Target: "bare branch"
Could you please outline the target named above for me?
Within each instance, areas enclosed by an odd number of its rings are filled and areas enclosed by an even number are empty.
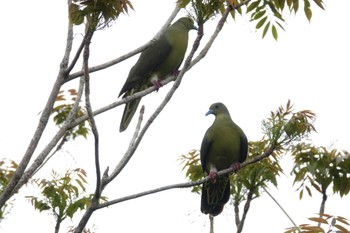
[[[96,208],[99,209],[112,205],[122,202],[148,195],[156,193],[167,190],[179,188],[187,188],[198,185],[202,184],[210,180],[209,176],[206,177],[198,181],[191,182],[181,183],[170,185],[165,186],[138,193],[123,197],[119,198],[103,203],[99,204]],[[261,155],[257,156],[252,159],[241,164],[241,168],[257,162],[269,156],[273,153],[275,149],[274,147],[270,147]],[[230,173],[234,172],[232,168],[228,168],[220,171],[218,173],[219,176]]]
[[[91,125],[92,132],[94,137],[95,158],[96,180],[96,188],[94,196],[97,200],[98,199],[100,195],[100,188],[101,176],[99,158],[99,135],[96,123],[92,112],[92,108],[90,98],[90,78],[88,68],[88,62],[90,54],[90,45],[91,39],[94,33],[94,31],[88,30],[85,37],[85,46],[83,60],[83,66],[85,85],[85,98],[87,113],[88,114]]]
[[[19,182],[22,177],[24,172],[27,167],[38,144],[45,129],[47,124],[53,107],[57,96],[61,87],[64,82],[66,74],[65,71],[68,65],[69,57],[71,51],[73,38],[73,29],[71,24],[69,24],[68,28],[66,49],[62,60],[60,65],[60,69],[57,77],[50,94],[46,104],[42,112],[38,125],[29,145],[22,159],[12,177],[5,189],[1,194],[0,199],[0,210],[6,202],[19,188],[23,183],[19,187]]]
[[[66,73],[69,74],[74,67],[77,61],[78,60],[81,53],[85,45],[86,36],[85,36],[82,41],[72,61],[68,68],[66,69]]]
[[[284,209],[278,202],[267,190],[263,185],[262,187],[264,190],[270,197],[278,206],[283,212],[292,223],[294,225],[295,229],[298,229],[301,233],[301,230],[299,226],[297,226],[297,225],[293,220]]]
[[[94,31],[88,29],[86,33],[85,40],[83,60],[83,66],[85,85],[85,99],[87,112],[90,120],[91,126],[92,131],[94,136],[94,146],[95,150],[94,152],[95,158],[96,180],[96,187],[95,192],[89,206],[85,212],[77,227],[75,228],[74,232],[82,232],[91,216],[95,210],[95,206],[96,206],[101,195],[101,177],[99,157],[99,136],[95,120],[93,115],[92,110],[90,99],[90,84],[89,80],[90,80],[88,68],[88,63],[90,52],[90,45],[91,39],[94,33]]]

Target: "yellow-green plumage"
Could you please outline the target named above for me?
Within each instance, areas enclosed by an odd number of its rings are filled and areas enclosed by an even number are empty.
[[[184,58],[187,49],[188,41],[188,31],[196,28],[192,19],[187,17],[183,17],[167,28],[163,35],[150,47],[143,51],[135,65],[131,69],[125,83],[120,92],[119,97],[124,93],[123,98],[146,89],[147,88],[153,85],[159,87],[159,81],[164,80],[169,75],[176,74]],[[137,108],[141,98],[132,101],[126,104],[120,125],[120,132],[124,131],[128,126]]]
[[[211,114],[215,115],[215,119],[211,127],[206,132],[201,145],[200,157],[203,170],[208,174],[217,172],[228,168],[234,164],[243,162],[247,158],[248,144],[246,136],[240,127],[233,122],[227,109],[223,103],[216,103],[211,105],[207,115]],[[203,184],[202,188],[201,209],[203,213],[215,216],[221,213],[225,204],[229,201],[230,191],[229,175],[222,175],[224,176],[217,177],[214,182],[211,181]]]

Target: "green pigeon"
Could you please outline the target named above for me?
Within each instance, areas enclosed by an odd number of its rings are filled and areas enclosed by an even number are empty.
[[[202,185],[201,212],[205,214],[211,214],[212,216],[216,216],[221,213],[230,196],[230,183],[229,174],[223,175],[218,177],[217,172],[231,167],[237,172],[240,168],[240,163],[244,162],[247,156],[248,148],[248,143],[247,138],[241,128],[232,121],[228,110],[224,104],[220,103],[215,103],[211,105],[209,110],[206,115],[212,114],[216,117],[213,123],[208,129],[205,134],[201,145],[200,154],[200,159],[203,170],[209,175],[210,180]]]
[[[160,81],[165,79],[170,75],[178,75],[178,70],[184,58],[187,49],[188,41],[188,32],[192,29],[196,29],[194,22],[190,17],[183,17],[178,20],[167,28],[157,41],[151,46],[142,52],[137,62],[131,69],[127,79],[119,94],[119,98],[123,94],[123,98],[146,89],[154,85],[158,90],[161,86]],[[141,99],[141,97],[130,102],[126,103],[120,125],[120,132],[124,131],[128,126],[135,113]]]

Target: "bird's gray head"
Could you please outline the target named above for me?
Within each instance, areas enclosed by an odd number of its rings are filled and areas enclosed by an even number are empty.
[[[192,29],[196,30],[199,29],[195,26],[194,21],[192,18],[188,17],[183,17],[181,18],[173,24],[178,23],[180,23],[185,26],[186,29],[188,30],[192,30]]]
[[[212,114],[216,116],[219,114],[223,113],[225,114],[229,114],[228,110],[224,104],[219,102],[217,103],[215,103],[210,106],[209,110],[206,114],[206,116]]]

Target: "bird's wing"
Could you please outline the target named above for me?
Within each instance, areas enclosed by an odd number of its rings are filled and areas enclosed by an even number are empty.
[[[209,129],[208,129],[202,141],[200,152],[200,159],[203,171],[206,171],[206,162],[208,154],[209,151],[211,146],[212,142],[209,138]]]
[[[240,154],[239,161],[240,163],[244,162],[247,156],[248,150],[248,141],[246,136],[243,132],[242,130],[240,140]]]
[[[140,91],[140,87],[144,86],[144,83],[148,82],[149,77],[160,65],[166,58],[170,54],[172,47],[166,39],[164,35],[152,45],[148,48],[142,52],[138,60],[135,65],[131,69],[127,79],[119,94],[119,96],[135,87],[137,90],[136,92]]]

